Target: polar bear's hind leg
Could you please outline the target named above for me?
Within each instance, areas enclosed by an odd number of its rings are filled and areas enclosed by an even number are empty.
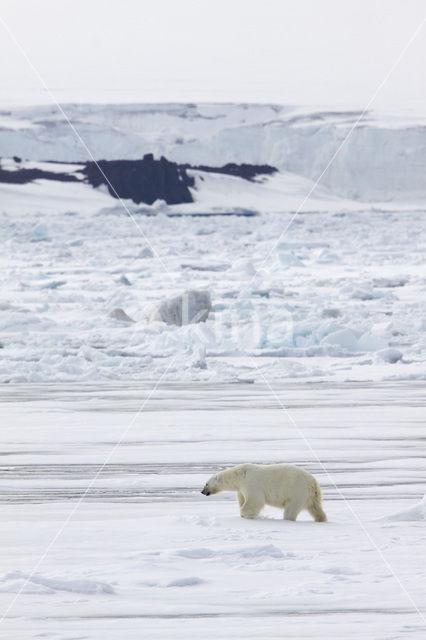
[[[284,513],[284,520],[296,521],[298,515],[302,509],[302,508],[299,504],[294,502],[288,501],[285,506]]]
[[[314,502],[307,510],[317,523],[318,522],[325,522],[327,521],[327,517],[324,511],[323,510],[320,502]]]
[[[322,507],[322,497],[321,490],[318,484],[315,483],[312,499],[307,509],[310,514],[316,522],[327,522],[327,517]]]

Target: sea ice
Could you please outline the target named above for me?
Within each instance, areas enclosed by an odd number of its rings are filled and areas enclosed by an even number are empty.
[[[356,337],[350,329],[346,328],[344,329],[340,329],[331,333],[327,335],[321,340],[320,344],[324,345],[325,344],[335,345],[340,347],[345,350],[354,352],[358,350],[358,341]]]
[[[381,350],[385,350],[388,345],[387,341],[378,335],[374,335],[368,332],[366,332],[359,337],[358,344],[358,349],[362,351],[371,351],[373,352]]]

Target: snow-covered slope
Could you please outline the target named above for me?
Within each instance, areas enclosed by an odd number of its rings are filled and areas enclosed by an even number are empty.
[[[426,521],[426,493],[422,500],[413,506],[409,507],[383,518],[383,520],[394,521]]]
[[[165,104],[155,105],[65,105],[64,110],[90,149],[95,159],[139,158],[150,152],[180,163],[222,165],[228,162],[261,164],[265,163],[315,181],[322,172],[345,136],[360,116],[360,112],[315,112],[275,105],[215,104]],[[369,113],[362,118],[320,182],[333,193],[350,199],[374,201],[421,201],[426,195],[426,122],[418,116],[411,118]],[[56,106],[19,109],[1,113],[0,156],[9,157],[15,155],[34,160],[59,160],[70,162],[89,160],[88,154]]]
[[[201,203],[205,212],[218,211],[224,208],[230,210],[238,208],[262,212],[273,212],[296,211],[301,207],[301,211],[316,211],[359,210],[359,203],[335,196],[320,186],[315,189],[309,199],[304,203],[306,197],[313,187],[313,183],[305,178],[288,172],[282,171],[271,176],[261,177],[252,182],[246,181],[236,177],[190,170],[189,174],[195,178],[195,187],[192,191],[195,203],[174,206],[173,211],[186,212],[194,212],[200,209]]]

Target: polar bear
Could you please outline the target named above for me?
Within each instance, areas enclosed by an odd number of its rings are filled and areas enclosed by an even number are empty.
[[[236,491],[239,504],[241,517],[253,519],[257,517],[265,504],[284,509],[284,519],[295,521],[298,515],[305,508],[317,522],[327,521],[326,515],[322,508],[321,491],[316,479],[310,474],[302,469],[290,464],[275,464],[263,465],[244,463],[224,470],[214,475],[208,480],[201,493],[207,496],[216,494],[221,491]]]

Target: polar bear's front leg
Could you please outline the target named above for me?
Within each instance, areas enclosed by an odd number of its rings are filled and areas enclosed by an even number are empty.
[[[244,505],[246,500],[244,496],[241,492],[238,491],[237,493],[238,503],[239,501],[240,510],[242,509]]]
[[[253,519],[257,517],[264,506],[264,500],[259,497],[249,496],[251,497],[247,498],[240,510],[240,515],[244,518]]]

